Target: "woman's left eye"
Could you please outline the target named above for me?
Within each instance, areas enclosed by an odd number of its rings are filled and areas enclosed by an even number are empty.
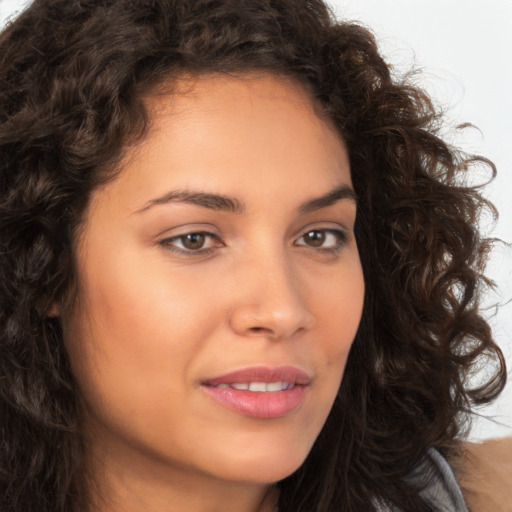
[[[312,229],[303,234],[295,243],[295,245],[304,246],[315,249],[334,252],[342,248],[347,241],[347,236],[344,231],[332,229]]]
[[[219,241],[217,236],[211,233],[205,232],[191,232],[164,239],[158,243],[168,250],[176,252],[194,254],[192,253],[203,254],[212,250],[217,246]]]

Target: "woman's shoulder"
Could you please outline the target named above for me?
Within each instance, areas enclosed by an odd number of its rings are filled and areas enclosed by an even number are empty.
[[[415,486],[422,497],[437,512],[512,512],[512,437],[498,440],[490,440],[482,443],[462,442],[456,452],[447,460],[439,451],[434,448],[429,449],[424,460],[410,476],[410,483]]]
[[[473,512],[512,512],[512,438],[504,438],[477,443],[466,442],[462,443],[458,454],[450,462],[469,508]]]

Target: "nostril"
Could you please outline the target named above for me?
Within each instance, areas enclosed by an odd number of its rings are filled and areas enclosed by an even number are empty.
[[[254,334],[259,335],[263,334],[264,335],[268,335],[272,333],[272,332],[269,328],[261,327],[251,327],[249,330],[250,332]]]

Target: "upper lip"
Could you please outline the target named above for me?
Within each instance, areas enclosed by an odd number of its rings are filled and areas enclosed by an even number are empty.
[[[231,372],[205,380],[202,384],[213,386],[217,386],[221,384],[234,384],[239,383],[262,382],[266,383],[277,382],[283,382],[292,383],[298,385],[308,385],[311,380],[310,376],[303,370],[293,366],[281,366],[277,367],[259,366],[253,366]]]

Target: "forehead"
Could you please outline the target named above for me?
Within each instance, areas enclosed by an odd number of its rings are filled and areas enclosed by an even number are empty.
[[[227,124],[237,123],[238,128],[250,127],[250,121],[267,123],[269,128],[279,117],[281,121],[299,117],[316,126],[319,132],[329,132],[337,138],[341,138],[332,120],[326,115],[323,105],[313,97],[307,86],[290,77],[265,73],[256,74],[255,72],[237,76],[223,74],[185,75],[168,86],[164,82],[156,94],[146,95],[145,102],[151,121],[151,127],[153,132],[163,128],[168,129],[170,123],[179,118],[180,130],[186,129],[188,122],[195,123],[200,115],[205,120],[216,118]],[[288,125],[288,131],[292,133],[301,126]],[[240,123],[241,112],[247,118],[248,124]]]
[[[261,198],[263,192],[287,193],[291,198],[295,192],[302,198],[319,196],[343,183],[350,184],[349,164],[344,142],[332,122],[322,114],[320,106],[304,86],[288,78],[266,75],[234,77],[223,75],[210,75],[198,77],[185,77],[173,86],[148,97],[146,103],[151,122],[147,135],[138,146],[129,150],[118,175],[118,190],[126,204],[132,204],[136,210],[144,205],[134,203],[145,195],[147,201],[172,189],[178,188],[225,194],[250,200],[250,194]]]
[[[295,151],[323,150],[343,161],[346,151],[345,144],[333,121],[324,114],[323,106],[312,95],[304,85],[289,77],[266,74],[250,74],[239,76],[213,74],[197,76],[186,76],[175,83],[170,91],[148,97],[146,103],[151,121],[151,129],[140,149],[150,151],[152,144],[160,144],[164,139],[186,152],[189,147],[195,150],[197,146],[207,149],[215,144],[230,146],[233,154],[237,144],[251,141],[251,145],[258,154],[270,153],[277,144],[288,144],[291,150],[295,143]]]
[[[283,74],[254,70],[243,73],[233,74],[216,72],[208,73],[184,73],[178,77],[168,81],[164,80],[145,95],[145,103],[151,113],[163,113],[179,106],[186,106],[191,109],[194,105],[212,109],[223,106],[223,99],[228,98],[232,106],[229,110],[233,112],[237,103],[256,98],[286,103],[296,109],[301,109],[305,112],[313,109],[315,116],[330,124],[329,118],[325,114],[323,105],[314,98],[309,86],[294,77]],[[168,102],[173,98],[175,102]]]

